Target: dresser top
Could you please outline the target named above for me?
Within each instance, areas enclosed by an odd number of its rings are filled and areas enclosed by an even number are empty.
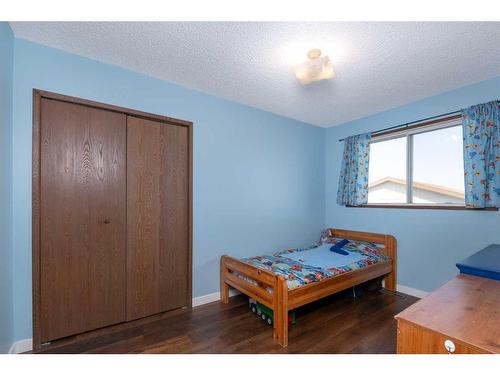
[[[468,275],[461,274],[456,277],[441,287],[397,315],[395,319],[401,319],[467,343],[490,352],[500,353],[500,281]]]

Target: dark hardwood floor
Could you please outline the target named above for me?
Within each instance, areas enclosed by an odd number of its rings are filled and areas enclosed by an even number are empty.
[[[82,337],[77,341],[73,339],[61,340],[47,346],[40,352],[45,353],[396,353],[396,323],[393,316],[418,300],[414,297],[401,294],[396,295],[381,291],[370,291],[354,299],[350,291],[346,291],[305,306],[297,310],[297,323],[290,328],[289,346],[285,349],[273,342],[273,330],[259,318],[249,310],[247,298],[241,295],[233,297],[228,305],[215,302],[154,320],[145,320],[125,328],[114,328],[105,335]]]

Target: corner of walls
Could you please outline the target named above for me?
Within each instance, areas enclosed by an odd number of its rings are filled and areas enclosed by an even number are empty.
[[[337,205],[336,196],[343,146],[339,139],[352,135],[375,130],[448,112],[500,98],[500,76],[453,90],[367,117],[333,127],[327,128],[325,155],[325,185],[326,203],[325,226],[393,234],[398,239],[398,283],[405,290],[429,292],[443,284],[457,274],[455,263],[492,243],[500,243],[500,212],[480,211],[378,209],[348,208]]]
[[[328,151],[328,128],[324,128],[323,130],[321,147],[322,147],[323,160],[322,169],[323,167],[322,186],[323,191],[322,204],[323,210],[322,214],[323,218],[323,226],[322,230],[327,229],[327,203],[328,199],[327,180],[326,172],[328,163],[328,157],[327,159]]]
[[[14,38],[8,22],[0,22],[0,212],[3,212],[0,216],[0,353],[7,353],[14,341],[13,322],[13,273],[12,269],[13,261],[12,236],[12,134],[13,122],[12,118],[13,102],[13,60]]]

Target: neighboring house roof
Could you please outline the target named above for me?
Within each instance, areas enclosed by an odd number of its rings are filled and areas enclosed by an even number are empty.
[[[418,189],[441,194],[452,197],[459,198],[464,198],[464,192],[457,189],[454,189],[438,185],[431,184],[413,181],[413,187]],[[402,185],[406,185],[406,181],[401,179],[390,177],[385,177],[376,181],[375,181],[368,186],[368,188],[374,187],[388,183],[393,183]]]

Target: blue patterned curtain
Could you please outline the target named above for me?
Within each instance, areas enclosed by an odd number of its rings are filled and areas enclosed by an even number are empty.
[[[369,132],[361,135],[352,136],[345,139],[344,144],[344,151],[337,195],[337,203],[340,205],[359,205],[368,203],[368,183],[369,161],[369,155],[371,135]]]
[[[494,101],[489,103],[481,104],[462,110],[462,114],[464,145],[464,171],[465,193],[465,203],[467,208],[475,208],[500,207],[500,114],[498,102]]]

